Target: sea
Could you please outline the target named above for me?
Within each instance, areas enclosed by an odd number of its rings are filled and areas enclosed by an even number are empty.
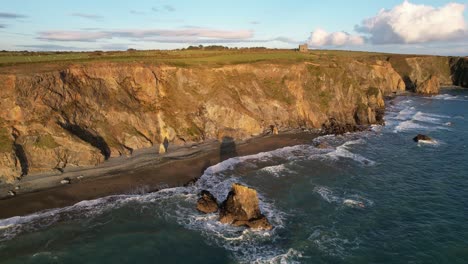
[[[444,88],[440,95],[430,96],[404,95],[387,102],[385,126],[374,126],[368,131],[337,136],[322,136],[306,144],[245,156],[231,158],[208,168],[198,182],[191,186],[166,189],[154,193],[111,196],[77,203],[73,206],[39,212],[31,215],[0,220],[0,263],[250,263],[468,263],[468,89]],[[240,183],[258,190],[261,210],[275,227],[270,231],[258,231],[218,223],[216,214],[201,215],[195,208],[200,190],[209,190],[220,201],[225,199],[233,183]],[[413,137],[420,133],[433,137],[433,142],[414,142]],[[313,147],[320,142],[324,142],[330,147],[323,149]]]

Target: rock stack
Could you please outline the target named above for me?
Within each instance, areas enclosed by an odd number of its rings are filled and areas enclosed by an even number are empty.
[[[236,226],[245,226],[250,228],[266,230],[271,230],[272,226],[267,219],[261,212],[259,206],[259,202],[256,190],[237,184],[233,184],[232,188],[224,202],[219,207],[219,221],[226,224],[230,224]],[[202,212],[207,213],[213,213],[218,211],[218,205],[215,198],[207,191],[202,191],[201,196],[197,204],[197,209]]]

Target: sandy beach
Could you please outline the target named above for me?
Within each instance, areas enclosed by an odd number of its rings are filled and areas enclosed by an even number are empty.
[[[156,148],[145,149],[137,151],[130,157],[113,158],[98,166],[90,168],[77,168],[57,174],[29,175],[16,184],[0,186],[1,199],[0,204],[0,219],[16,216],[21,216],[48,209],[57,208],[68,206],[84,200],[89,200],[111,195],[121,194],[154,192],[161,189],[185,185],[197,180],[208,167],[228,158],[253,154],[272,150],[288,146],[310,143],[313,138],[317,137],[318,133],[292,131],[287,133],[257,137],[242,141],[233,141],[229,139],[220,141],[208,141],[200,144],[171,148],[166,154],[158,155]],[[13,197],[8,197],[8,191],[13,189],[17,186],[21,187],[15,191],[17,195]],[[72,184],[60,184],[62,179],[70,179]]]

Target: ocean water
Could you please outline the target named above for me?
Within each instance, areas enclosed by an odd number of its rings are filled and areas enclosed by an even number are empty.
[[[0,220],[0,263],[468,263],[468,90],[446,89],[441,95],[429,97],[411,96],[398,97],[389,105],[385,118],[387,126],[374,126],[371,131],[345,135],[320,137],[315,141],[325,141],[330,145],[329,149],[315,149],[312,143],[244,157],[232,158],[207,169],[202,177],[194,186],[169,189],[150,194],[112,196],[90,201],[84,201],[70,207],[45,211],[32,215]],[[261,208],[275,227],[272,231],[255,231],[223,225],[216,221],[216,215],[201,215],[195,208],[198,193],[204,188],[210,191],[220,200],[224,200],[233,182],[239,182],[259,190]],[[433,143],[415,143],[411,139],[419,133],[427,134],[435,139]]]

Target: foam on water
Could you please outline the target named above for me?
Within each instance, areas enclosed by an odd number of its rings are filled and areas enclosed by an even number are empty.
[[[430,128],[428,127],[417,123],[412,120],[408,120],[400,123],[395,127],[394,132],[402,132],[412,130],[426,130]]]
[[[262,168],[261,171],[267,172],[269,174],[277,178],[285,175],[285,172],[289,173],[293,173],[294,172],[286,168],[285,164],[279,164],[281,165],[270,166]]]
[[[317,226],[313,228],[313,232],[309,235],[308,240],[313,242],[316,247],[321,251],[331,256],[343,258],[348,255],[350,251],[358,249],[361,242],[359,238],[355,238],[351,240],[344,238],[342,238],[338,232],[325,227],[326,226]]]
[[[451,117],[445,115],[441,115],[429,113],[426,113],[419,111],[414,107],[405,107],[396,114],[397,115],[389,113],[386,117],[386,125],[389,127],[394,127],[393,132],[397,133],[418,130],[427,130],[431,131],[436,130],[449,130],[445,124],[447,121],[442,119],[450,119]],[[402,105],[398,104],[392,109],[397,111],[401,109]]]
[[[326,202],[339,205],[343,205],[349,207],[354,207],[356,206],[363,207],[358,205],[362,204],[365,207],[371,206],[375,205],[373,201],[362,196],[358,194],[342,194],[340,195],[328,188],[324,186],[316,186],[313,191],[321,196]]]
[[[351,152],[350,149],[351,146],[359,144],[363,144],[366,142],[362,139],[352,140],[346,141],[342,144],[333,149],[327,149],[323,150],[319,153],[314,153],[308,158],[314,159],[318,159],[336,161],[343,158],[346,159],[350,159],[358,163],[363,166],[371,166],[375,165],[375,161],[373,161],[361,155]]]
[[[461,97],[457,95],[443,94],[439,94],[441,95],[436,95],[428,98],[430,98],[431,99],[440,100],[444,100],[461,101],[465,101],[466,96],[462,97]]]

